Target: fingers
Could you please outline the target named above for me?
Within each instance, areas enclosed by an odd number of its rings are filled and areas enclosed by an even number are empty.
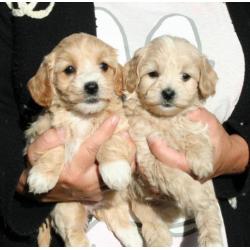
[[[203,108],[197,108],[197,109],[188,113],[187,116],[190,120],[197,121],[204,120],[205,116],[207,115],[207,111]]]
[[[221,133],[224,133],[224,129],[216,117],[216,116],[211,113],[204,108],[199,108],[196,110],[188,113],[187,116],[190,120],[196,122],[200,122],[207,125],[208,127],[208,132],[211,140],[214,146],[218,145],[220,142],[222,135]]]
[[[209,125],[211,122],[215,122],[217,123],[218,121],[215,115],[214,115],[204,108],[197,108],[197,109],[188,113],[187,116],[190,120],[198,122],[201,121],[199,122],[205,123]]]
[[[154,135],[147,137],[147,139],[150,150],[155,157],[160,161],[166,165],[170,167],[173,167],[178,168],[182,170],[187,173],[191,174],[191,172],[184,154],[177,151],[167,146],[165,142],[159,138]]]
[[[28,170],[26,169],[25,168],[19,178],[19,180],[16,187],[16,191],[19,193],[24,194],[26,190],[25,191],[26,181],[27,183]]]
[[[101,145],[109,139],[113,134],[119,121],[119,117],[115,115],[113,115],[104,121],[102,125],[96,130],[94,134],[87,139],[84,144],[92,152],[96,153]]]
[[[64,143],[64,130],[62,129],[50,129],[44,133],[35,140],[28,148],[28,153],[27,151],[29,162],[30,160],[31,165],[33,165],[40,156],[45,152],[50,149],[58,146]]]
[[[100,127],[96,130],[94,134],[87,138],[83,144],[82,144],[78,153],[76,157],[79,158],[83,158],[83,155],[85,155],[84,164],[88,165],[94,162],[96,157],[96,155],[101,145],[111,138],[118,124],[120,119],[117,115],[113,115],[104,121]]]
[[[120,132],[119,135],[120,135],[128,142],[129,146],[133,147],[134,148],[135,148],[135,144],[133,140],[132,139],[132,138],[129,133],[128,131],[122,131],[124,132]]]
[[[79,186],[82,187],[82,193],[85,193],[85,197],[84,198],[88,200],[97,201],[102,199],[102,191],[101,189],[103,185],[103,182],[99,172],[98,166],[95,164],[94,164],[83,173],[82,178],[83,179],[79,179]],[[80,183],[85,183],[83,188],[83,185]]]
[[[94,134],[89,137],[81,146],[79,151],[74,157],[70,164],[65,164],[56,187],[43,197],[43,201],[49,201],[54,200],[61,201],[69,200],[95,202],[99,201],[103,199],[103,193],[101,189],[102,183],[98,169],[98,165],[94,164],[97,153],[101,145],[107,141],[112,135],[115,130],[117,125],[119,121],[119,116],[114,115],[109,118],[105,120],[101,126],[96,130]]]
[[[102,199],[102,192],[101,188],[103,183],[99,173],[98,166],[95,164],[93,164],[87,168],[75,168],[71,166],[65,166],[59,178],[57,186],[64,187],[64,193],[71,197],[75,200],[86,200],[84,199],[95,201]]]

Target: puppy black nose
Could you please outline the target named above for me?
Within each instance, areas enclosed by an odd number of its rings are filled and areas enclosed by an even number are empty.
[[[84,89],[86,92],[87,93],[91,95],[93,95],[97,93],[98,89],[98,84],[95,82],[88,82],[84,85]]]
[[[165,100],[170,101],[174,98],[175,94],[176,94],[174,90],[170,88],[167,88],[165,89],[161,92],[162,96]]]

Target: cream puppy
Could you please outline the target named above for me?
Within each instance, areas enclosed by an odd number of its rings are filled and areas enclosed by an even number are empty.
[[[131,178],[131,170],[130,165],[132,158],[132,153],[127,143],[119,136],[119,132],[128,130],[128,124],[122,108],[122,103],[119,96],[121,95],[122,68],[117,62],[116,50],[95,37],[82,33],[70,35],[62,40],[43,61],[35,76],[28,83],[28,88],[34,100],[46,109],[45,113],[40,116],[30,127],[26,132],[27,146],[34,141],[37,137],[50,128],[63,127],[66,133],[65,145],[46,151],[29,171],[27,182],[31,193],[38,194],[45,193],[52,189],[56,184],[64,165],[70,162],[84,140],[96,130],[105,119],[113,113],[120,115],[120,121],[114,134],[110,140],[102,146],[97,155],[100,173],[106,185],[113,190],[121,190],[127,187]],[[84,204],[73,202],[75,203],[58,203],[51,214],[51,222],[55,229],[61,236],[67,246],[87,246],[88,242],[84,230],[88,212]],[[117,198],[115,192],[108,193],[104,200],[99,206],[108,209],[112,204],[116,205]],[[49,237],[45,232],[46,227],[40,227],[39,245],[49,245]],[[137,232],[134,226],[133,231]]]
[[[211,181],[202,184],[189,175],[178,169],[167,166],[156,159],[150,152],[146,138],[154,134],[166,141],[168,145],[176,150],[184,153],[194,176],[199,180],[207,177],[213,172],[213,148],[208,133],[208,128],[203,124],[191,121],[186,117],[186,113],[199,107],[206,98],[215,93],[217,76],[205,57],[193,46],[185,40],[177,37],[163,36],[153,40],[143,48],[137,50],[134,56],[124,67],[124,80],[127,96],[125,103],[125,109],[129,122],[131,134],[136,143],[137,149],[137,160],[143,173],[135,178],[129,189],[129,196],[132,200],[131,207],[136,216],[142,223],[142,234],[147,246],[164,246],[171,245],[171,237],[167,229],[168,225],[181,213],[194,217],[199,231],[199,246],[220,246],[222,242],[220,227],[221,222],[219,216],[217,203]],[[150,187],[159,191],[154,193]]]

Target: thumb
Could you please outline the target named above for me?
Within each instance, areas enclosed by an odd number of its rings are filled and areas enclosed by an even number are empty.
[[[150,150],[155,157],[164,164],[169,167],[178,168],[185,172],[190,174],[191,172],[184,154],[175,150],[174,149],[169,147],[163,140],[159,138],[155,135],[150,135],[147,139]]]
[[[80,150],[81,154],[87,153],[91,159],[91,161],[95,160],[96,156],[97,153],[101,145],[110,139],[114,132],[118,124],[120,119],[117,115],[113,115],[104,121],[100,127],[94,132],[94,134],[87,138],[83,144],[81,146]]]

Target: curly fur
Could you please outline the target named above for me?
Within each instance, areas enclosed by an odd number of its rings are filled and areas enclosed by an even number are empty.
[[[211,180],[202,184],[181,170],[167,166],[156,159],[150,151],[146,138],[154,134],[163,139],[168,145],[176,150],[184,153],[194,176],[200,180],[209,176],[213,170],[213,149],[206,125],[191,121],[186,117],[186,113],[201,106],[203,101],[215,92],[217,76],[205,57],[193,46],[185,40],[177,37],[164,36],[155,39],[145,46],[137,51],[134,56],[124,67],[124,80],[127,97],[125,103],[125,111],[129,121],[130,132],[137,145],[137,161],[146,179],[139,176],[135,178],[129,189],[129,194],[133,211],[142,224],[142,233],[147,246],[171,246],[171,237],[167,229],[168,225],[181,213],[195,218],[199,233],[199,246],[218,246],[222,244],[220,228],[221,222],[219,216],[217,203]],[[166,89],[173,91],[172,97],[164,98],[162,92]],[[151,187],[158,191],[157,195],[153,193]],[[183,77],[184,73],[191,77]]]
[[[46,112],[35,121],[26,132],[27,144],[25,154],[29,144],[33,142],[36,138],[50,128],[64,128],[66,136],[64,145],[55,148],[47,151],[39,158],[29,172],[27,181],[30,192],[37,194],[45,193],[54,188],[65,164],[71,161],[77,151],[86,138],[92,134],[101,124],[107,118],[113,113],[120,115],[120,120],[116,130],[111,139],[101,147],[97,155],[101,175],[111,189],[116,190],[124,188],[129,184],[131,177],[130,165],[132,157],[132,153],[126,142],[125,143],[119,133],[128,129],[128,124],[123,111],[120,97],[122,86],[122,67],[117,63],[116,52],[113,48],[93,36],[82,33],[78,33],[65,38],[56,46],[50,54],[46,56],[36,74],[28,83],[29,90],[33,98],[37,103],[46,108]],[[119,206],[116,201],[116,192],[107,193],[103,202],[99,203],[97,207],[88,207],[81,203],[74,202],[64,203],[58,203],[50,214],[51,224],[64,241],[66,246],[88,246],[88,241],[85,234],[85,227],[89,210],[98,210],[98,206],[106,209],[112,205]],[[39,231],[38,242],[39,246],[50,246],[50,227],[42,225]],[[87,93],[84,86],[90,82],[96,82],[98,86],[98,93],[94,96]],[[70,65],[74,67],[74,71],[68,74],[64,71]],[[106,63],[109,67],[102,69],[101,63]]]

